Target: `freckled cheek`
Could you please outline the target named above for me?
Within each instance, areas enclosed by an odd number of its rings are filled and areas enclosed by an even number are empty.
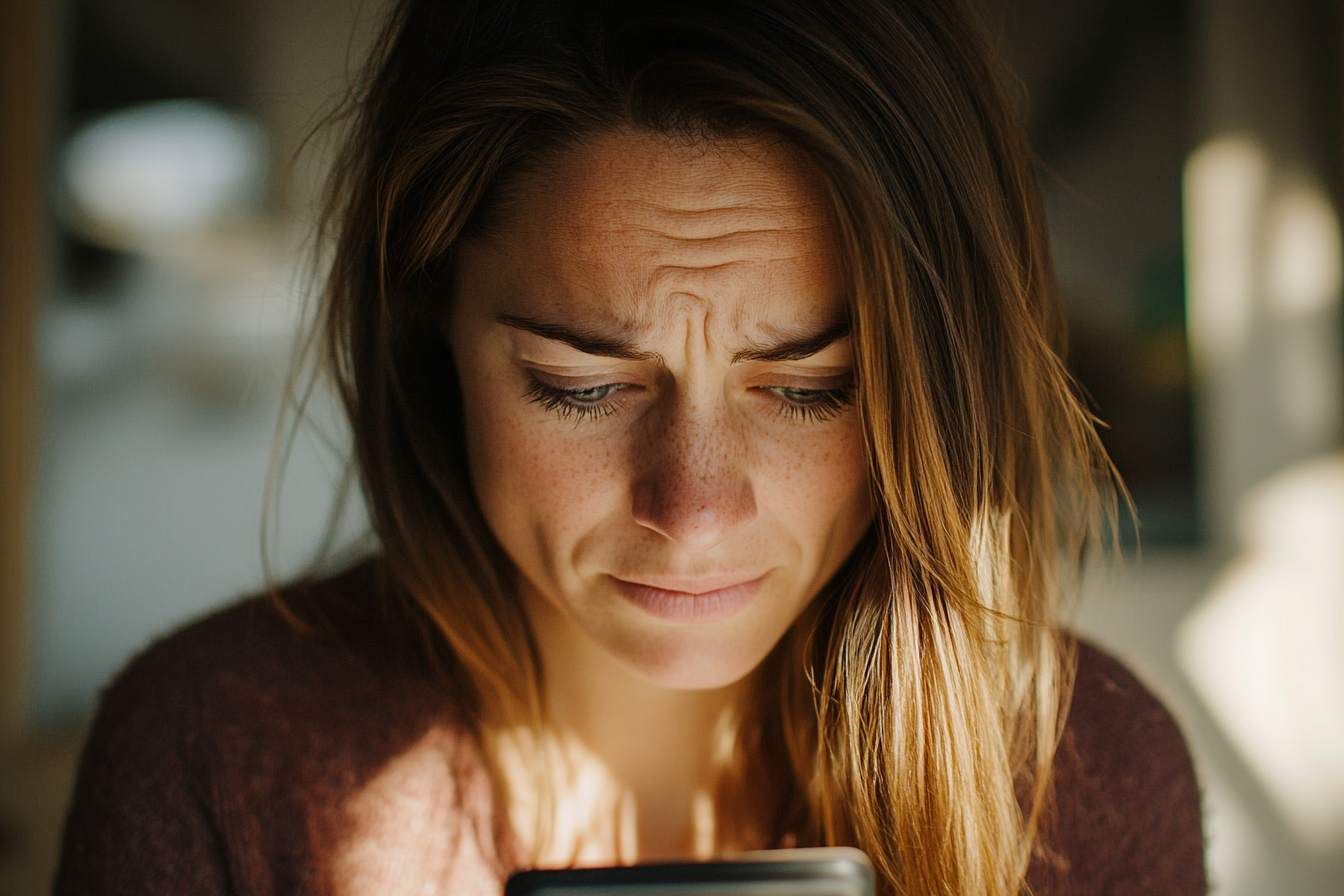
[[[619,455],[603,440],[584,435],[586,420],[577,424],[538,419],[530,406],[523,410],[484,416],[473,444],[473,467],[478,495],[487,518],[502,544],[519,560],[518,552],[564,548],[606,518],[620,503],[624,479],[615,458]]]
[[[843,530],[866,528],[870,514],[863,440],[859,425],[855,423],[810,435],[805,438],[778,442],[766,456],[765,468],[758,477],[758,491],[774,509],[774,515],[796,531],[803,541],[820,548],[827,535],[839,527]]]

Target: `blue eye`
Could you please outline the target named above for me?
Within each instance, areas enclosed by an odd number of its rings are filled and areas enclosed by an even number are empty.
[[[546,410],[557,413],[563,418],[579,420],[607,416],[616,409],[607,399],[621,388],[622,384],[614,383],[572,390],[551,386],[534,379],[524,396],[531,403],[539,404]]]
[[[604,399],[616,389],[616,384],[606,384],[581,390],[562,390],[569,399],[579,405],[589,405],[598,403]]]
[[[767,387],[767,391],[774,393],[782,398],[780,412],[791,419],[818,422],[832,419],[848,409],[853,403],[852,389],[847,388],[816,390],[791,387]]]

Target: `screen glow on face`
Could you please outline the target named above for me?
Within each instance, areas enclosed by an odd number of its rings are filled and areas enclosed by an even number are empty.
[[[619,130],[569,151],[516,185],[498,228],[459,247],[448,334],[461,382],[472,479],[487,522],[520,573],[520,592],[540,642],[563,643],[570,655],[601,654],[652,683],[675,688],[713,688],[735,683],[759,663],[849,554],[868,526],[871,514],[859,415],[854,407],[854,366],[833,219],[816,178],[795,151],[766,141],[702,144]]]

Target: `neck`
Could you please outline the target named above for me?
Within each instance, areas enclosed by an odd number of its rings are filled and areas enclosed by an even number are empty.
[[[542,846],[548,857],[562,861],[622,862],[677,857],[706,857],[714,850],[713,809],[709,796],[713,783],[715,732],[732,705],[736,689],[683,690],[661,687],[640,678],[615,661],[557,609],[540,597],[524,598],[542,656],[548,718],[558,739],[552,756],[566,773],[554,775],[556,813],[575,817],[553,819],[556,842]]]

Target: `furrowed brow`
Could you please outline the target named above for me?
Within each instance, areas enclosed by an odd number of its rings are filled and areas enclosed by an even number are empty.
[[[586,354],[628,360],[657,360],[659,356],[655,353],[637,349],[631,341],[571,327],[556,323],[503,314],[496,318],[497,322],[516,329],[532,333],[547,339],[558,341]]]
[[[770,346],[742,350],[734,354],[732,362],[753,361],[779,362],[802,360],[820,352],[849,335],[851,327],[848,320],[842,320],[820,333],[798,339],[793,339]]]

